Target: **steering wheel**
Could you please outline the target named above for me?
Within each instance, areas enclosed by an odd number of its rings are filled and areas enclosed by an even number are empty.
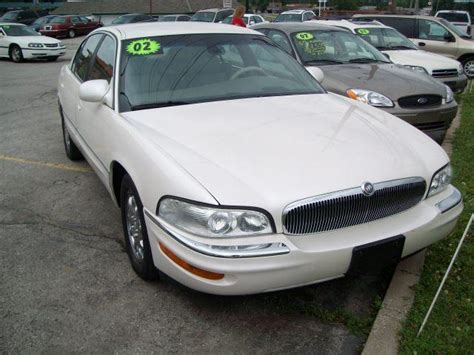
[[[250,67],[245,67],[240,69],[231,76],[230,80],[234,80],[248,73],[253,72],[262,74],[266,76],[267,75],[265,71],[262,68],[254,66],[248,66]]]

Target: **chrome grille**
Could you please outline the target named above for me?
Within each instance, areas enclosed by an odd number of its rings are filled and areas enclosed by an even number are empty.
[[[458,72],[457,69],[444,69],[440,70],[433,70],[432,72],[432,76],[436,78],[458,76]]]
[[[50,48],[54,48],[58,47],[58,44],[56,43],[52,44],[44,44],[46,48],[47,47]]]
[[[398,99],[398,103],[400,107],[405,108],[415,108],[433,106],[441,105],[442,101],[442,96],[436,95],[416,95],[412,96],[408,96]]]
[[[390,216],[404,211],[418,204],[424,196],[426,188],[426,182],[420,177],[395,180],[374,184],[375,192],[370,196],[364,195],[360,187],[335,192],[309,198],[292,203],[285,208],[283,214],[283,226],[285,234],[300,235],[314,233],[338,229],[365,223]]]

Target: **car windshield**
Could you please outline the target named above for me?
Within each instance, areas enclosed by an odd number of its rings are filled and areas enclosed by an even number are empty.
[[[312,31],[296,32],[291,35],[292,40],[297,51],[304,65],[324,65],[335,64],[358,63],[390,62],[385,56],[376,49],[358,37],[346,31],[326,31],[314,30]]]
[[[355,28],[355,33],[360,37],[375,47],[380,50],[402,50],[407,49],[418,50],[417,46],[413,44],[410,40],[394,29],[390,28]]]
[[[45,16],[47,17],[43,17],[39,18],[33,22],[33,25],[40,25],[48,23],[53,19],[55,18],[53,17]]]
[[[135,39],[124,41],[122,46],[120,78],[120,112],[127,111],[204,102],[271,96],[312,94],[325,92],[321,87],[304,68],[282,50],[272,44],[264,36],[254,35],[213,34],[180,35]]]
[[[3,20],[16,20],[17,16],[18,16],[19,12],[8,12],[4,14],[1,18]]]
[[[164,16],[159,18],[159,22],[172,22],[176,21],[176,16]]]
[[[215,12],[197,12],[191,17],[191,21],[208,22],[214,22]]]
[[[300,14],[281,14],[277,16],[277,18],[273,21],[276,22],[301,22],[302,20],[302,18]]]
[[[443,18],[448,21],[451,22],[469,23],[469,19],[467,14],[465,13],[454,13],[442,12],[444,13],[439,13],[438,12],[437,17]]]
[[[66,23],[66,18],[64,17],[57,17],[55,18],[51,21],[49,22],[52,23],[62,24]]]
[[[40,34],[31,28],[27,26],[15,25],[0,25],[0,26],[6,34],[8,36],[40,36]]]
[[[439,19],[440,23],[441,23],[450,30],[455,33],[459,36],[463,38],[467,38],[468,39],[473,38],[469,35],[468,35],[462,30],[449,22],[443,18],[441,18]]]
[[[128,23],[132,20],[134,19],[135,15],[122,15],[112,21],[112,24],[124,24]]]

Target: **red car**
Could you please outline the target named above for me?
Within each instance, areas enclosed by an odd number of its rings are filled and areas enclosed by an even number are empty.
[[[72,38],[78,35],[87,34],[96,29],[102,27],[102,23],[96,21],[92,21],[86,17],[82,16],[77,16],[74,15],[70,16],[59,16],[55,18],[50,22],[42,26],[39,31],[42,35],[54,37],[67,37]]]

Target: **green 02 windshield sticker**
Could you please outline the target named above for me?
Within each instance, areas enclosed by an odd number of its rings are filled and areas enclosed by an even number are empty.
[[[295,38],[300,41],[308,41],[314,39],[314,35],[312,33],[308,32],[300,32],[295,35]]]
[[[370,34],[370,30],[361,28],[359,29],[357,29],[356,32],[361,35],[366,35]]]
[[[162,47],[160,43],[154,40],[145,38],[141,39],[135,40],[129,43],[127,47],[127,53],[134,55],[149,55],[157,53],[162,53]]]

